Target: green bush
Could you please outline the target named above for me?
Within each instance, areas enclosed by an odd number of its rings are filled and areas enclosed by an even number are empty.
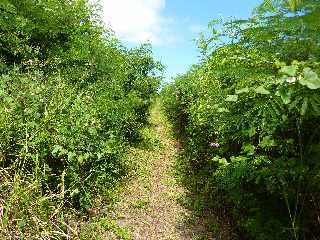
[[[320,106],[319,31],[316,26],[320,24],[319,5],[316,1],[273,1],[267,1],[256,10],[256,15],[247,20],[234,20],[224,23],[217,21],[211,23],[213,35],[208,38],[200,38],[199,45],[203,54],[202,62],[194,66],[184,75],[178,76],[174,82],[163,89],[162,96],[167,114],[180,131],[185,143],[184,161],[180,162],[185,176],[185,182],[206,199],[207,207],[224,207],[230,210],[242,233],[251,239],[315,239],[319,234],[319,224],[317,220],[319,213],[319,188],[320,126]],[[280,2],[289,2],[294,5],[279,4]]]
[[[9,235],[15,231],[21,234],[30,234],[35,223],[34,216],[46,220],[36,213],[39,209],[31,214],[26,208],[32,208],[32,202],[46,197],[59,200],[45,201],[49,207],[46,212],[47,220],[63,215],[64,211],[55,212],[55,205],[77,210],[85,210],[91,207],[97,194],[107,194],[121,176],[125,175],[127,164],[124,160],[124,155],[129,146],[140,140],[139,132],[146,124],[152,99],[157,93],[161,77],[162,66],[152,58],[151,45],[143,45],[137,48],[128,50],[122,46],[109,30],[103,27],[95,9],[85,0],[70,1],[66,0],[4,0],[0,5],[0,169],[9,173],[0,178],[1,199],[4,203],[5,213],[8,218],[4,227]],[[17,193],[9,187],[17,183],[17,189],[28,189],[28,182],[33,190],[16,198]],[[14,219],[24,219],[24,228],[20,228]],[[9,205],[15,198],[14,207]]]

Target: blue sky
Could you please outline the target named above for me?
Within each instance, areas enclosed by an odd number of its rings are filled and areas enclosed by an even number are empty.
[[[166,81],[170,81],[170,79],[178,74],[183,73],[193,64],[198,62],[199,53],[196,46],[195,40],[199,35],[199,33],[206,30],[208,22],[216,18],[226,18],[230,17],[247,18],[251,15],[252,11],[262,0],[248,0],[244,1],[234,0],[161,0],[100,0],[100,3],[103,7],[103,16],[104,22],[112,28],[123,43],[130,47],[136,46],[140,43],[148,42],[152,43],[155,56],[158,59],[166,66]]]

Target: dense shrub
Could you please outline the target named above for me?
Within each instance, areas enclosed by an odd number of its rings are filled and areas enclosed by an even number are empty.
[[[232,20],[221,25],[216,20],[211,23],[213,35],[208,38],[202,37],[199,42],[203,56],[202,62],[194,66],[184,75],[178,76],[173,83],[165,87],[162,92],[164,104],[168,116],[180,130],[185,142],[185,153],[183,165],[185,180],[206,202],[208,207],[229,209],[243,234],[251,239],[317,239],[320,233],[319,219],[320,209],[318,203],[320,199],[319,177],[320,139],[320,82],[319,73],[320,33],[318,27],[320,23],[319,1],[265,1],[256,11],[254,16],[247,20]]]
[[[43,1],[31,0],[5,0],[0,2],[0,174],[0,207],[4,201],[5,211],[4,224],[13,228],[17,232],[22,234],[32,230],[32,222],[37,225],[34,219],[38,217],[43,221],[58,215],[53,206],[73,207],[79,210],[89,209],[96,194],[103,194],[112,188],[117,179],[126,173],[124,155],[129,145],[139,141],[139,131],[146,123],[151,99],[156,93],[160,81],[161,65],[152,58],[151,46],[146,45],[130,50],[123,47],[108,29],[104,28],[100,21],[94,6],[89,5],[86,0],[47,0]],[[47,218],[37,214],[32,205],[39,199],[47,204]],[[27,183],[34,184],[35,191],[29,192],[28,187]],[[19,190],[31,193],[26,195],[19,195]],[[11,219],[23,219],[16,223]]]

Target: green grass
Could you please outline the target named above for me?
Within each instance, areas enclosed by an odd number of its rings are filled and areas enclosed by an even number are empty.
[[[149,201],[145,199],[139,199],[135,200],[135,201],[131,203],[133,207],[139,209],[143,209],[147,208],[147,207],[149,203]]]
[[[97,239],[97,240],[101,239],[106,239],[107,235],[106,234],[107,232],[112,233],[118,238],[124,240],[129,240],[133,239],[128,229],[119,226],[116,221],[110,221],[110,220],[106,218],[103,218],[96,220],[91,223],[87,224],[83,230],[81,232],[80,239],[82,240],[86,240]]]

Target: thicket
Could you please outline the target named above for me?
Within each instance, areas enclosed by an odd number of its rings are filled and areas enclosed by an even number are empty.
[[[0,223],[0,238],[32,238],[65,237],[70,230],[67,214],[84,211],[92,206],[97,196],[103,196],[107,198],[117,180],[126,173],[125,153],[129,146],[139,141],[139,132],[146,123],[151,99],[156,93],[159,84],[162,67],[152,56],[151,46],[146,45],[133,49],[125,49],[109,29],[105,28],[100,20],[98,8],[85,0],[0,0],[0,7]],[[74,225],[80,224],[75,219]]]
[[[303,1],[292,0],[288,1],[266,1],[254,11],[253,16],[247,20],[232,19],[225,22],[217,20],[210,22],[211,35],[200,37],[199,44],[203,58],[201,62],[195,65],[185,74],[177,77],[174,82],[163,89],[162,96],[166,112],[184,139],[185,149],[184,156],[179,163],[184,177],[184,181],[202,200],[207,208],[224,209],[231,214],[242,235],[237,238],[262,240],[273,239],[317,239],[320,235],[320,173],[320,30],[320,2],[308,0]]]

